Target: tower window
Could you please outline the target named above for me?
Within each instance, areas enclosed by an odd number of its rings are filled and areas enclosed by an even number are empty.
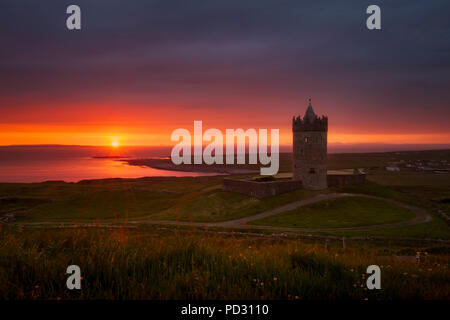
[[[310,168],[309,173],[311,174],[315,174],[316,172],[314,168]]]

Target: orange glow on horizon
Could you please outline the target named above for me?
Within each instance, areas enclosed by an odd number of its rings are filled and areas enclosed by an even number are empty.
[[[235,95],[228,101],[201,100],[187,103],[180,97],[172,97],[170,102],[157,100],[148,102],[143,101],[105,100],[86,103],[64,101],[62,109],[62,102],[56,101],[19,100],[16,104],[0,110],[0,146],[11,145],[30,145],[49,144],[107,146],[111,148],[118,148],[126,146],[172,146],[177,143],[170,140],[172,131],[179,128],[185,128],[193,135],[193,120],[203,120],[203,132],[211,128],[216,128],[225,133],[225,129],[272,128],[280,130],[280,147],[288,147],[292,146],[291,116],[295,114],[303,115],[307,103],[299,101],[297,107],[279,112],[270,107],[277,102],[256,97],[249,98],[245,95]],[[447,127],[435,125],[430,121],[425,119],[421,123],[404,121],[400,123],[393,121],[387,124],[383,117],[369,114],[359,121],[365,113],[359,110],[356,102],[345,105],[351,110],[360,112],[349,117],[346,113],[340,113],[328,106],[340,105],[338,101],[322,100],[314,104],[317,114],[328,114],[330,119],[328,137],[328,144],[450,144],[450,131]],[[208,108],[209,103],[226,108],[226,112]],[[260,105],[257,113],[254,107]]]
[[[130,126],[87,126],[39,125],[16,125],[9,124],[0,126],[0,145],[26,145],[49,144],[103,146],[108,145],[116,148],[120,146],[172,146],[177,143],[170,140],[171,132],[179,127]],[[395,144],[450,144],[450,133],[383,133],[339,132],[329,131],[328,136],[328,144],[349,144],[372,143]],[[292,133],[290,127],[280,128],[280,146],[292,146]],[[193,135],[192,123],[188,123],[185,127]],[[203,127],[203,132],[209,127]],[[224,133],[224,128],[219,128]]]

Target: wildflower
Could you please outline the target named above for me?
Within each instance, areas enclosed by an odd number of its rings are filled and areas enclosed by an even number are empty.
[[[367,297],[363,300],[368,301],[368,298]]]
[[[299,298],[299,296],[295,296],[295,299],[298,300]]]
[[[274,277],[273,280],[276,281],[279,279],[276,277]]]

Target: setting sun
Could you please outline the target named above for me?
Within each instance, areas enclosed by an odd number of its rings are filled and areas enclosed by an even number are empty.
[[[119,146],[119,142],[118,141],[114,141],[111,143],[112,147],[117,148]]]

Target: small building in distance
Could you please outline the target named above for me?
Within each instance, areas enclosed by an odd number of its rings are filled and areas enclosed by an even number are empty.
[[[223,189],[229,191],[241,193],[258,198],[264,198],[304,188],[310,190],[323,190],[330,187],[365,183],[365,173],[359,170],[352,169],[327,171],[327,143],[328,117],[324,116],[318,117],[315,113],[310,100],[304,117],[293,117],[292,126],[293,136],[292,169],[292,174],[283,174],[272,177],[268,177],[253,179],[241,179],[223,178]]]
[[[400,171],[400,168],[397,166],[388,166],[384,168],[388,171],[396,172],[394,171]]]

